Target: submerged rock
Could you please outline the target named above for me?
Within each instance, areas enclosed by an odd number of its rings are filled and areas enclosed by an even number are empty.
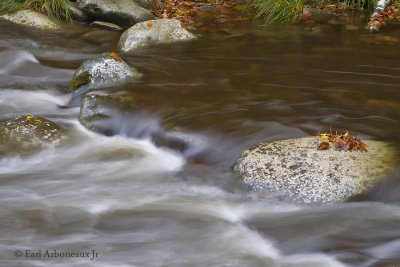
[[[132,0],[117,0],[119,1],[111,0],[77,0],[78,4],[81,9],[85,11],[88,15],[96,19],[112,22],[125,27],[129,27],[136,23],[154,18],[152,12],[141,6]]]
[[[0,17],[1,18],[12,22],[18,24],[31,27],[42,30],[55,30],[60,28],[60,24],[49,19],[46,15],[30,10],[21,10],[14,13],[6,14]]]
[[[65,138],[65,131],[62,127],[51,121],[41,117],[29,115],[26,115],[0,122],[0,155],[17,153],[28,154],[41,148],[46,147],[59,146]]]
[[[243,182],[253,188],[276,192],[306,203],[327,203],[342,202],[353,196],[361,193],[369,189],[386,175],[389,170],[395,166],[396,153],[389,144],[379,141],[366,141],[368,148],[368,152],[354,151],[337,151],[333,149],[318,151],[317,147],[322,139],[318,137],[307,137],[259,144],[243,152],[236,162],[233,169],[236,174],[240,176]]]
[[[79,121],[89,130],[107,135],[112,135],[117,134],[121,127],[124,116],[127,116],[138,109],[138,104],[134,96],[128,95],[93,94],[88,94],[83,99],[80,112]]]
[[[119,83],[126,82],[141,76],[137,71],[126,63],[115,53],[105,53],[93,58],[85,61],[81,65],[75,72],[70,83],[70,89],[76,93],[73,97],[76,97],[85,94],[88,90],[111,86]]]
[[[118,49],[124,52],[129,52],[134,50],[140,47],[147,46],[153,44],[178,42],[183,41],[187,41],[191,40],[196,39],[196,36],[185,29],[181,25],[181,21],[174,19],[161,19],[157,20],[152,20],[139,23],[136,24],[127,30],[123,33],[118,44]]]
[[[161,147],[166,147],[173,150],[180,152],[184,157],[194,162],[206,162],[210,154],[211,153],[215,152],[210,146],[206,137],[201,135],[188,132],[180,131],[169,131],[161,128],[151,134],[151,138],[155,145]]]
[[[120,34],[119,33],[115,31],[103,30],[94,30],[96,31],[88,32],[81,36],[82,39],[87,42],[92,44],[99,45],[106,44],[112,42],[116,42],[118,39]]]

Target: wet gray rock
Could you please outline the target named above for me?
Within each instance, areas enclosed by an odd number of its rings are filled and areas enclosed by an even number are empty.
[[[29,115],[19,116],[19,117],[0,122],[0,155],[19,153],[20,154],[28,154],[41,148],[59,146],[66,138],[65,129],[53,122],[42,117]]]
[[[253,188],[275,192],[306,203],[329,203],[342,202],[353,196],[366,191],[382,179],[395,164],[396,153],[390,145],[384,142],[376,141],[366,141],[368,148],[368,152],[354,151],[337,151],[333,149],[318,151],[317,147],[322,139],[318,137],[307,137],[259,144],[243,152],[234,165],[233,170],[242,180],[246,184]]]
[[[140,47],[147,46],[152,44],[167,43],[171,43],[191,40],[196,39],[196,36],[185,29],[181,25],[181,21],[174,19],[161,19],[157,20],[152,20],[139,23],[136,24],[127,30],[123,33],[118,44],[118,50],[125,52],[130,52]]]
[[[152,12],[141,6],[132,0],[77,0],[78,4],[81,9],[88,15],[96,19],[112,22],[125,27],[130,27],[136,23],[154,18]]]
[[[211,153],[216,152],[212,150],[207,142],[207,138],[201,135],[188,132],[178,131],[168,131],[164,129],[160,128],[152,133],[151,138],[155,145],[161,147],[166,147],[173,150],[180,152],[184,157],[194,162],[204,162]]]
[[[79,120],[86,128],[92,131],[110,136],[118,134],[123,124],[124,118],[129,117],[134,112],[138,110],[138,103],[135,97],[131,95],[122,95],[100,94],[92,94],[92,93],[85,96],[82,101]]]
[[[115,53],[104,53],[94,58],[84,61],[75,72],[70,83],[70,89],[78,94],[82,94],[91,89],[101,88],[129,81],[142,75],[126,63]]]
[[[68,8],[70,11],[73,19],[80,21],[87,21],[88,19],[88,17],[85,12],[84,12],[78,7],[77,3],[73,2],[70,2]]]
[[[113,23],[107,22],[97,21],[95,21],[91,23],[90,26],[99,28],[107,30],[116,31],[122,31],[123,29],[119,26]]]
[[[60,28],[60,24],[50,19],[45,15],[31,10],[21,10],[14,13],[6,14],[0,17],[1,18],[20,25],[31,27],[42,30],[56,30]]]

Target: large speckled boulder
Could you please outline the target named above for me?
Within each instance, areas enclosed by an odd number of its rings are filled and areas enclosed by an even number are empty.
[[[136,98],[131,95],[121,95],[99,94],[92,94],[92,93],[85,96],[82,101],[79,119],[82,124],[89,130],[107,135],[113,135],[118,134],[123,124],[123,120],[138,109],[138,104]]]
[[[29,115],[19,116],[19,117],[0,122],[0,155],[19,153],[22,154],[28,154],[41,148],[46,147],[59,146],[66,138],[65,133],[65,129],[53,122],[41,117]]]
[[[127,30],[123,33],[118,44],[118,48],[120,51],[127,52],[133,51],[140,47],[147,46],[153,44],[178,42],[183,41],[187,41],[191,40],[196,39],[196,36],[185,29],[181,27],[181,22],[175,19],[162,19],[158,20],[152,20],[139,23],[136,24]]]
[[[308,203],[329,203],[342,202],[351,197],[369,189],[386,175],[390,169],[395,166],[396,154],[394,150],[389,144],[379,141],[366,141],[368,148],[368,152],[354,151],[337,151],[333,149],[325,150],[316,150],[322,139],[318,137],[307,137],[259,144],[243,152],[236,162],[233,169],[236,174],[240,176],[244,183],[255,189],[261,189],[273,192],[277,192],[294,199]]]
[[[12,22],[18,24],[31,27],[42,30],[56,30],[60,28],[60,24],[50,19],[45,15],[31,10],[21,10],[14,13],[6,14],[0,17],[1,18]]]
[[[77,0],[78,4],[81,9],[87,14],[91,17],[97,19],[112,22],[125,27],[130,27],[136,23],[154,18],[152,12],[141,6],[132,0]]]
[[[76,99],[80,99],[84,94],[91,90],[107,87],[131,81],[134,79],[141,77],[141,74],[127,64],[115,53],[105,53],[94,58],[84,61],[75,72],[70,83],[70,89],[74,92],[70,104],[74,103]]]

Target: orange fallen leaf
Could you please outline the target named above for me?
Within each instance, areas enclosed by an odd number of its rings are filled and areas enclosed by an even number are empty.
[[[114,51],[110,53],[110,57],[115,60],[120,61],[120,62],[124,60]]]
[[[330,145],[329,146],[329,142],[324,141],[322,142],[318,145],[317,150],[325,150],[329,149]]]

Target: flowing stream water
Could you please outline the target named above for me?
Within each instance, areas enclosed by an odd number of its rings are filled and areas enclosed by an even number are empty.
[[[400,267],[400,166],[383,182],[364,195],[348,203],[325,206],[307,206],[280,199],[271,193],[251,191],[229,172],[232,165],[243,149],[260,142],[306,136],[333,129],[346,130],[364,139],[385,140],[400,148],[400,30],[398,26],[380,34],[370,34],[361,30],[349,30],[343,25],[320,25],[311,32],[300,27],[271,28],[251,26],[204,35],[198,41],[180,44],[152,46],[123,57],[143,74],[141,81],[117,89],[146,98],[146,116],[140,119],[124,118],[116,130],[117,135],[109,137],[89,132],[78,123],[79,107],[61,108],[70,98],[68,85],[74,71],[83,61],[100,53],[115,50],[118,34],[105,34],[101,46],[81,36],[93,30],[81,25],[67,26],[61,33],[44,33],[18,27],[0,20],[0,109],[1,119],[27,114],[41,115],[71,129],[72,141],[64,147],[44,150],[28,157],[11,156],[0,159],[0,266],[77,266],[254,267],[258,266],[307,267],[349,266],[354,267]],[[188,139],[191,146],[182,153],[154,145],[147,134],[161,125],[167,125]],[[95,258],[43,257],[46,250],[60,252],[73,251],[97,253]]]

